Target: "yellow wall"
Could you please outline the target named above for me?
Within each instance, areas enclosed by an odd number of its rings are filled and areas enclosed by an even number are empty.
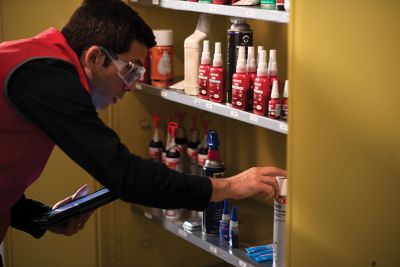
[[[295,0],[291,24],[289,52],[289,74],[291,81],[291,98],[288,146],[288,162],[290,183],[288,256],[289,266],[301,267],[318,266],[330,267],[337,266],[376,266],[400,266],[399,252],[400,232],[399,198],[400,180],[400,125],[398,115],[400,111],[399,69],[400,55],[400,1],[337,1]]]

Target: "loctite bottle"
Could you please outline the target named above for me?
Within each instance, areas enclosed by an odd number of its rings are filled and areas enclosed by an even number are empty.
[[[188,173],[190,174],[197,175],[199,174],[198,167],[198,158],[199,140],[199,136],[198,129],[196,129],[196,118],[194,115],[193,119],[193,123],[192,128],[190,131],[190,136],[191,136],[187,146],[188,169]]]
[[[246,70],[245,47],[240,45],[239,50],[238,60],[236,66],[236,71],[232,77],[232,107],[236,108],[240,110],[249,110],[250,106],[248,102],[249,98],[250,86],[250,82],[248,74],[247,75]]]
[[[199,93],[198,97],[202,99],[209,99],[209,73],[211,66],[211,60],[209,46],[209,40],[204,40],[203,45],[203,49],[201,59],[201,63],[199,66]]]
[[[170,149],[171,141],[171,137],[170,128],[168,126],[170,119],[168,118],[167,120],[166,135],[165,145],[162,150],[161,155],[161,162],[165,165],[166,154],[169,149]]]
[[[153,124],[154,130],[153,137],[149,145],[149,151],[150,157],[153,161],[157,162],[161,162],[161,156],[162,150],[164,146],[163,142],[160,139],[160,133],[159,124],[160,118],[158,114],[154,114],[153,117]]]
[[[278,90],[280,95],[281,93],[281,89],[278,76],[278,72],[277,57],[276,50],[270,50],[268,66],[268,76],[270,80],[270,83],[271,87],[273,85],[273,81],[278,81]]]
[[[177,146],[175,142],[175,134],[176,130],[179,126],[178,123],[174,122],[169,122],[168,124],[168,128],[171,134],[171,144],[169,149],[166,154],[165,165],[169,168],[175,170],[179,172],[182,172],[182,167],[181,156]],[[169,217],[174,218],[178,217],[180,212],[180,211],[176,209],[166,209],[168,210],[163,210],[164,214]]]
[[[187,137],[185,128],[183,126],[183,122],[185,114],[184,112],[177,112],[176,115],[177,115],[179,119],[178,124],[179,126],[176,130],[175,138],[175,142],[177,146],[177,148],[181,156],[182,171],[186,173],[186,158],[187,142]]]
[[[248,102],[251,110],[253,107],[254,84],[255,79],[257,76],[257,65],[255,59],[254,51],[254,47],[248,47],[247,68],[247,73],[249,77],[249,91],[248,98],[249,96]]]
[[[217,134],[215,130],[210,130],[208,134],[207,142],[209,147],[208,154],[208,158],[204,166],[202,175],[206,177],[217,178],[223,178],[225,175],[225,168],[220,159],[219,150],[219,142]],[[223,201],[217,202],[209,202],[209,203],[203,212],[202,225],[202,230],[204,233],[211,234],[219,235],[219,226],[223,211]]]
[[[270,81],[268,77],[266,58],[266,50],[262,50],[260,53],[260,61],[257,70],[257,76],[254,82],[253,105],[253,113],[260,115],[265,116],[267,112],[267,107],[270,96]]]
[[[214,102],[221,103],[224,101],[225,85],[225,70],[224,70],[222,57],[221,50],[221,44],[220,42],[216,42],[212,67],[210,68],[209,81],[209,100],[213,101]]]
[[[281,102],[278,89],[278,81],[276,80],[273,81],[271,96],[271,99],[269,100],[268,109],[268,118],[274,119],[278,119],[280,118],[281,106]]]
[[[258,46],[257,49],[257,67],[259,65],[260,57],[260,52],[263,50],[265,50],[263,46]]]
[[[282,105],[281,114],[281,119],[287,121],[288,117],[288,103],[289,85],[289,81],[287,80],[286,79],[285,83],[283,95]]]
[[[204,122],[203,125],[203,132],[204,132],[202,141],[199,146],[198,149],[198,156],[197,160],[199,173],[197,174],[201,175],[203,167],[207,159],[208,151],[207,136],[208,138],[208,123]]]

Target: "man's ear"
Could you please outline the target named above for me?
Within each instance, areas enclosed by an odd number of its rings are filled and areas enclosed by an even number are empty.
[[[104,62],[104,58],[105,56],[103,52],[100,47],[101,46],[91,46],[84,52],[82,56],[82,60],[85,66],[90,67],[88,68],[93,69],[99,66],[100,65],[102,66]]]

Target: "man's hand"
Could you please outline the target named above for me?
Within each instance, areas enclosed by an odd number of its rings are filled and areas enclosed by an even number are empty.
[[[274,193],[279,191],[279,187],[275,176],[286,176],[286,171],[280,169],[275,167],[254,167],[232,177],[220,179],[214,179],[210,178],[213,189],[212,195],[210,201],[218,202],[227,199],[237,200],[247,198],[256,195],[260,195],[265,198],[268,199],[274,196],[274,194],[276,199],[279,195]]]
[[[85,224],[89,218],[93,211],[76,216],[67,221],[57,224],[48,228],[52,232],[58,234],[62,234],[68,236],[72,235],[83,229]],[[86,195],[90,190],[90,189],[86,184],[80,188],[72,195],[56,203],[52,208],[54,209],[58,207],[66,204],[78,198]]]

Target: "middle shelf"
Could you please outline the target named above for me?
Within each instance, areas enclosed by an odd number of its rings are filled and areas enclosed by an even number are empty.
[[[151,85],[140,83],[136,83],[135,88],[137,89],[132,92],[144,93],[152,95],[171,101],[185,105],[198,109],[204,110],[212,113],[251,124],[285,134],[288,134],[288,124],[283,121],[271,119],[245,111],[243,111],[233,108],[227,104],[221,104],[212,102],[208,100],[204,100],[194,96],[190,96],[183,93],[183,90],[176,90],[157,87]]]

